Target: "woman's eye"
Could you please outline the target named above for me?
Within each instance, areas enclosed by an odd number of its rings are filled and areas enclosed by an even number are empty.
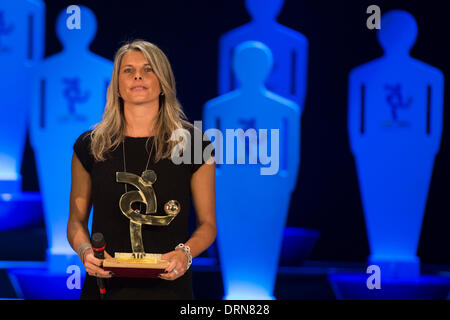
[[[132,71],[132,69],[130,68],[124,69],[124,72],[127,73],[133,72]]]
[[[147,72],[151,72],[154,70],[151,68],[145,68],[145,71]]]

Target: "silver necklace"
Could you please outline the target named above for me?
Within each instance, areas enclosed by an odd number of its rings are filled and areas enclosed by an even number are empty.
[[[124,172],[127,172],[126,167],[125,148],[125,136],[122,142],[123,160],[124,168]],[[153,146],[154,144],[152,142],[152,146],[148,156],[147,162],[144,170],[142,176],[147,171],[150,158],[153,150]],[[142,212],[142,201],[140,204],[140,209],[135,210],[139,213]],[[125,193],[127,193],[128,192],[127,187],[127,183],[124,184],[125,188]]]

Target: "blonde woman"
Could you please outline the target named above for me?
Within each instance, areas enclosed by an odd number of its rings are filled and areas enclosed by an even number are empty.
[[[176,96],[174,76],[168,59],[156,45],[142,40],[136,40],[121,47],[116,53],[111,81],[107,93],[107,101],[102,121],[91,130],[84,133],[75,142],[72,163],[72,182],[70,200],[70,213],[67,232],[71,247],[79,254],[87,273],[80,299],[99,299],[99,293],[96,278],[106,278],[106,299],[192,299],[190,258],[198,256],[212,244],[216,235],[215,195],[214,190],[214,164],[209,162],[175,164],[171,158],[171,151],[178,143],[170,138],[175,131],[184,128],[193,136],[194,128],[186,119]],[[91,205],[93,209],[92,233],[101,232],[107,243],[105,257],[116,252],[132,252],[130,237],[130,221],[121,211],[119,205],[120,197],[129,190],[137,190],[130,184],[116,182],[116,172],[127,172],[140,176],[147,170],[153,170],[156,179],[152,186],[157,202],[156,215],[165,215],[164,206],[171,200],[178,201],[179,213],[167,226],[142,225],[142,236],[145,253],[163,253],[162,258],[170,262],[164,273],[156,279],[132,278],[118,278],[102,269],[102,260],[95,258],[91,247],[88,229],[88,222]],[[190,238],[188,234],[188,218],[191,195],[197,216],[197,228]],[[132,209],[138,213],[146,211],[145,204],[135,203]],[[193,143],[182,145],[182,150],[193,149]],[[203,151],[211,142],[203,142]]]

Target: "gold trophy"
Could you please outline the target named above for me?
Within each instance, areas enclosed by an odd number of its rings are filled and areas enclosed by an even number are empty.
[[[154,215],[157,211],[157,201],[153,186],[156,180],[156,173],[152,170],[145,170],[141,176],[126,172],[116,172],[116,181],[133,185],[138,189],[124,193],[120,198],[119,205],[121,211],[126,217],[130,219],[130,234],[132,253],[124,253],[118,252],[114,253],[114,258],[105,259],[103,263],[103,270],[112,271],[116,277],[133,277],[156,278],[159,274],[163,273],[169,262],[161,259],[162,254],[146,253],[144,249],[142,237],[142,224],[158,226],[168,226],[180,211],[180,205],[178,201],[174,200],[170,200],[165,204],[164,209],[167,215],[163,216]],[[142,202],[146,204],[146,212],[142,214],[139,210],[135,210],[131,207],[134,202]]]

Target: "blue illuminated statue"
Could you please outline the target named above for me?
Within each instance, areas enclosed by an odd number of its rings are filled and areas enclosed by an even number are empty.
[[[291,194],[296,184],[299,163],[300,131],[300,109],[297,104],[266,89],[264,84],[272,68],[272,53],[262,42],[249,41],[243,43],[236,48],[233,57],[233,69],[240,84],[237,89],[207,102],[204,108],[205,133],[211,138],[216,150],[215,161],[220,165],[216,167],[216,194],[218,229],[218,245],[226,299],[272,299],[278,266],[283,231],[286,221]]]
[[[440,149],[443,121],[443,75],[440,70],[411,57],[409,52],[416,39],[417,33],[417,26],[414,18],[408,12],[397,10],[386,13],[381,19],[381,28],[378,32],[378,39],[384,50],[384,56],[351,70],[349,81],[349,95],[348,126],[351,149],[355,158],[370,247],[369,263],[380,265],[382,276],[401,277],[417,277],[420,272],[420,262],[417,256],[417,250],[429,186],[436,154]]]
[[[306,88],[308,42],[306,37],[302,34],[277,23],[276,18],[282,7],[284,0],[246,0],[245,3],[248,11],[252,17],[252,21],[247,24],[233,30],[222,36],[220,40],[219,59],[219,94],[223,94],[233,90],[240,86],[238,83],[239,79],[235,77],[231,65],[233,58],[233,53],[236,46],[245,41],[253,40],[261,42],[268,46],[272,53],[274,61],[272,70],[266,81],[266,87],[267,89],[295,102],[302,108],[304,103]]]
[[[21,176],[20,172],[26,136],[27,118],[29,109],[31,88],[31,77],[32,67],[43,57],[44,49],[45,4],[41,1],[35,0],[20,0],[16,1],[0,1],[0,94],[1,98],[0,109],[0,162],[0,193],[17,193],[21,191]]]
[[[36,72],[34,99],[32,107],[31,128],[31,142],[35,152],[40,188],[43,198],[49,248],[47,254],[51,268],[62,268],[62,262],[55,262],[68,257],[73,257],[74,253],[66,238],[66,231],[69,212],[70,178],[70,165],[73,152],[72,147],[74,142],[79,135],[101,120],[106,98],[106,91],[112,72],[112,62],[89,51],[89,46],[96,33],[97,24],[95,16],[90,9],[80,6],[79,16],[81,23],[79,28],[70,28],[68,20],[75,13],[63,11],[58,16],[56,26],[57,35],[63,46],[63,50],[59,53],[45,59]]]

